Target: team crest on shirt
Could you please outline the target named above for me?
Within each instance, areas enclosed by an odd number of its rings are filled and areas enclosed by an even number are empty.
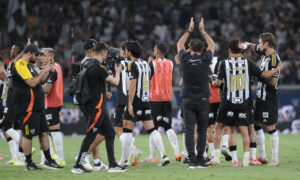
[[[209,113],[209,118],[214,118],[214,113]]]
[[[157,121],[160,121],[162,118],[162,116],[160,115],[158,116],[157,117]]]
[[[263,112],[262,114],[263,118],[269,118],[269,113],[267,112]]]
[[[227,114],[228,117],[233,117],[234,113],[232,111],[228,111]]]
[[[142,115],[142,110],[137,110],[137,115]]]
[[[238,114],[239,118],[244,119],[246,118],[246,113],[239,113],[239,116]]]
[[[96,132],[97,130],[97,128],[95,127],[93,127],[93,132]]]
[[[35,133],[35,129],[30,129],[30,133],[33,134]]]

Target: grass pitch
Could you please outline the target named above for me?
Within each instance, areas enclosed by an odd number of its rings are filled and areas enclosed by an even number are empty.
[[[144,180],[149,179],[153,180],[158,179],[162,180],[185,179],[219,179],[224,180],[228,179],[232,180],[237,179],[264,179],[300,179],[300,135],[280,135],[279,159],[281,164],[280,166],[276,167],[266,165],[254,167],[231,167],[231,162],[226,162],[222,156],[221,165],[212,167],[208,169],[198,169],[192,170],[186,169],[187,165],[180,162],[175,162],[174,158],[173,151],[167,137],[163,135],[163,139],[166,151],[172,161],[167,167],[158,167],[158,163],[149,164],[147,163],[139,163],[137,167],[129,167],[126,173],[110,173],[103,171],[97,171],[87,174],[72,174],[70,171],[75,162],[74,157],[78,154],[81,142],[84,137],[64,137],[64,151],[65,159],[67,164],[63,170],[57,171],[43,169],[42,171],[26,171],[24,166],[19,167],[5,164],[11,157],[8,146],[5,140],[0,140],[0,153],[4,156],[3,160],[0,160],[0,180],[15,180],[20,179],[25,180],[29,179],[46,180],[66,180],[70,179],[74,180],[107,179],[111,179]],[[148,140],[149,136],[137,136],[135,145],[144,152],[142,159],[149,155]],[[121,142],[116,138],[115,143],[115,153],[117,161],[120,159],[121,153]],[[107,164],[106,150],[103,142],[100,147],[100,154],[103,161]],[[269,135],[266,133],[266,148],[268,159],[271,160],[271,149],[269,141]],[[241,139],[239,134],[238,143],[238,156],[240,163],[243,156]],[[32,156],[35,163],[39,164],[40,160],[40,151],[38,151]],[[39,150],[38,139],[34,137],[34,147]],[[182,149],[182,136],[178,136],[181,149]]]

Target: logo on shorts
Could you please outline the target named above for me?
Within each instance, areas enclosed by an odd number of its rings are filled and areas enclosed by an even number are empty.
[[[263,112],[262,114],[263,118],[269,118],[269,113],[267,112]]]
[[[239,113],[239,118],[245,119],[246,117],[246,113]]]
[[[137,115],[142,115],[142,110],[137,110]]]
[[[214,113],[209,113],[209,118],[214,118]]]
[[[160,121],[162,118],[161,114],[160,116],[157,116],[157,121]]]
[[[169,123],[169,118],[165,117],[163,119],[164,122]]]
[[[151,109],[149,109],[145,111],[145,115],[150,115],[151,113]]]
[[[5,106],[4,113],[7,113],[8,112],[8,108],[6,107]]]
[[[114,120],[116,117],[116,113],[114,113],[113,116]]]
[[[233,117],[234,113],[232,111],[228,111],[227,114],[228,117]]]
[[[97,128],[95,127],[93,127],[93,132],[96,132],[97,130]]]
[[[30,129],[30,133],[33,134],[35,133],[35,129]]]

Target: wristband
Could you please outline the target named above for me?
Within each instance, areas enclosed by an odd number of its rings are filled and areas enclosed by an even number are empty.
[[[186,32],[190,34],[193,33],[191,31],[187,30]]]

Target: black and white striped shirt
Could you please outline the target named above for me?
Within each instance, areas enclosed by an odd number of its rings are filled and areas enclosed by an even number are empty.
[[[119,84],[117,88],[117,96],[116,105],[126,105],[128,102],[128,90],[129,82],[128,75],[127,71],[128,65],[130,62],[130,61],[126,59],[121,61],[122,68],[122,72],[120,74],[120,80]]]
[[[223,81],[223,93],[222,102],[228,102],[235,105],[242,107],[242,105],[247,105],[250,95],[251,91],[250,90],[250,76],[253,76],[260,77],[261,73],[261,72],[257,66],[253,63],[242,57],[237,57],[239,58],[230,58],[225,60],[221,62],[220,68],[218,74],[218,79]]]
[[[131,62],[128,66],[128,73],[129,80],[134,79],[138,80],[137,81],[136,86],[136,91],[134,99],[133,104],[140,103],[148,103],[150,100],[150,93],[149,89],[150,89],[151,70],[149,65],[146,60],[138,59],[136,60]]]
[[[261,55],[261,59],[260,68],[261,71],[268,71],[273,69],[277,67],[280,62],[280,58],[278,54],[274,51],[274,53],[268,56],[264,55],[263,53],[259,51],[259,46],[256,46],[256,52]],[[268,99],[272,98],[277,95],[277,89],[278,79],[277,82],[276,86],[271,86],[265,83],[260,81],[258,82],[257,91],[257,98],[261,100],[265,101]],[[274,77],[279,78],[280,73],[278,73],[273,76]]]

